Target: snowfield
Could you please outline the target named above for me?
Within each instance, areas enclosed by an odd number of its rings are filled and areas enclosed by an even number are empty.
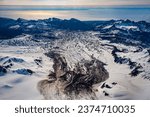
[[[0,98],[3,99],[42,99],[42,97],[38,91],[37,88],[37,83],[42,79],[46,78],[53,63],[50,61],[48,57],[44,55],[44,51],[43,49],[39,47],[35,47],[15,46],[1,46],[0,49],[0,59],[4,58],[4,60],[1,60],[0,63],[2,65],[7,65],[14,64],[8,68],[7,73],[3,75],[0,76]],[[32,74],[25,70],[27,69],[31,70],[34,72]],[[35,60],[41,60],[41,63],[37,64]],[[12,58],[15,58],[16,61],[13,61]],[[6,62],[9,60],[10,60],[10,62]]]
[[[98,30],[93,31],[82,31],[74,30],[76,31],[66,30],[54,30],[51,32],[53,39],[48,39],[49,33],[42,32],[43,37],[38,37],[38,40],[35,35],[29,34],[23,34],[10,39],[2,39],[0,42],[0,99],[12,99],[14,100],[21,99],[25,100],[32,99],[81,99],[116,100],[120,99],[131,100],[135,99],[139,100],[143,99],[145,100],[150,99],[149,88],[150,90],[150,48],[144,44],[139,45],[140,41],[138,40],[134,40],[138,42],[136,46],[131,44],[116,41],[117,42],[112,41],[111,39],[114,38],[116,33],[121,33],[118,29],[125,30],[139,31],[140,30],[137,26],[125,25],[126,24],[120,25],[119,26],[117,22],[116,26],[118,31],[112,29],[108,32],[103,32],[99,31],[99,27],[106,31],[114,25],[101,26],[97,26]],[[19,25],[14,25],[9,28],[16,30],[18,28],[20,28]],[[35,25],[29,25],[28,28],[32,29]],[[104,39],[107,35],[110,39]],[[101,66],[103,69],[96,68]],[[111,34],[113,31],[113,37]],[[108,34],[104,36],[104,33]],[[88,72],[92,73],[94,74],[89,74]],[[46,25],[44,22],[44,26]]]

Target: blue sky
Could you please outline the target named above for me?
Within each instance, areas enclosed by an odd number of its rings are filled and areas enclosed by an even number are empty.
[[[150,0],[0,0],[0,5],[150,5]]]

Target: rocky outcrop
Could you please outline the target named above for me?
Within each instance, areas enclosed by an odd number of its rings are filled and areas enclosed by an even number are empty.
[[[7,73],[7,71],[5,67],[1,66],[0,67],[0,76],[1,76]]]
[[[26,68],[22,69],[13,70],[14,73],[16,73],[24,75],[32,75],[34,72],[32,70],[28,69],[24,69]]]

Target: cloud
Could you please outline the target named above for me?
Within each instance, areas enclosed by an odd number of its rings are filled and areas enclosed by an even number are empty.
[[[128,5],[132,4],[130,5],[143,4],[150,4],[150,0],[0,0],[0,4],[2,5],[4,4],[17,5],[15,4],[20,5]]]

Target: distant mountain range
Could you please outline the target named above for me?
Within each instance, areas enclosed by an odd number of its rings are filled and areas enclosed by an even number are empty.
[[[78,31],[96,31],[100,32],[100,33],[99,37],[106,40],[110,40],[111,42],[115,42],[127,44],[132,44],[132,45],[141,43],[140,44],[143,46],[149,46],[150,42],[150,23],[143,21],[136,22],[128,20],[120,20],[100,21],[81,21],[77,19],[72,18],[68,20],[64,19],[64,20],[56,18],[52,18],[40,20],[28,20],[20,18],[16,20],[11,19],[7,18],[0,18],[0,39],[10,39],[23,34],[30,34],[36,37],[37,38],[42,38],[53,39],[58,38],[53,35],[53,31],[58,30]]]

